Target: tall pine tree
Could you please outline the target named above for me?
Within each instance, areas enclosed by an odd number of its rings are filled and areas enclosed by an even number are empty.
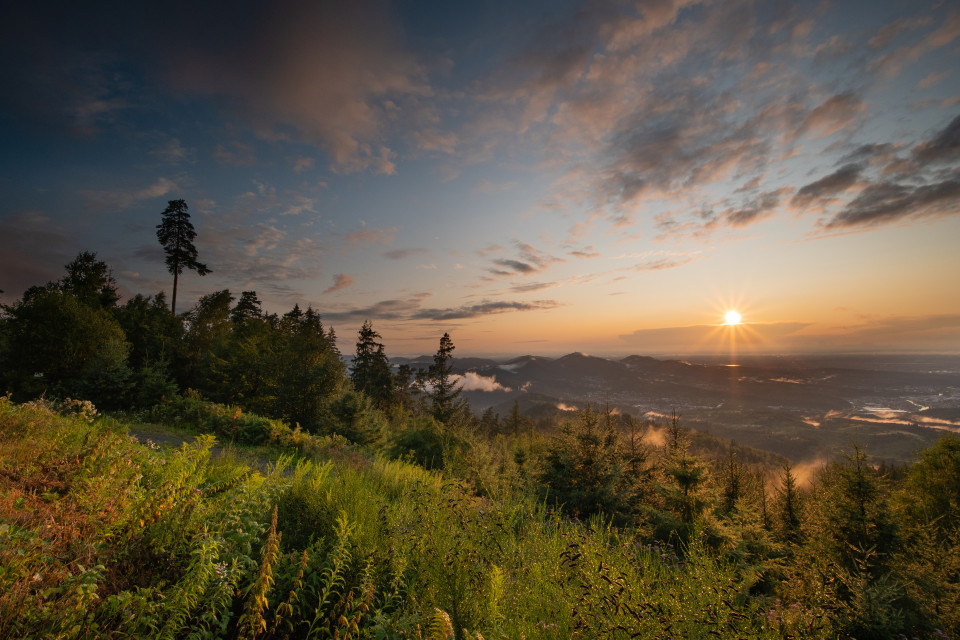
[[[163,218],[161,224],[157,225],[157,237],[165,252],[165,262],[169,271],[174,277],[171,307],[171,311],[175,314],[178,282],[179,275],[186,269],[195,270],[200,277],[212,271],[204,264],[197,261],[197,251],[193,243],[196,233],[191,222],[187,204],[183,199],[169,201],[167,207],[162,213]]]

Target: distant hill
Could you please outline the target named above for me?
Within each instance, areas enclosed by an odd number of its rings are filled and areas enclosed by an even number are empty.
[[[907,461],[914,451],[933,442],[945,430],[960,432],[960,358],[937,357],[929,362],[917,358],[825,357],[744,357],[733,367],[726,359],[713,358],[706,361],[659,359],[635,354],[615,361],[577,352],[557,358],[526,355],[500,362],[482,358],[455,359],[453,370],[493,378],[508,391],[468,391],[466,395],[476,412],[491,407],[504,416],[518,399],[523,413],[540,417],[563,415],[563,407],[581,407],[588,403],[613,407],[637,415],[656,416],[679,412],[687,426],[802,461],[834,456],[854,442],[867,446],[869,454],[893,461]]]

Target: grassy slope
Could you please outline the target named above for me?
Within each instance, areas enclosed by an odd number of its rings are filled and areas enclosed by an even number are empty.
[[[103,637],[198,638],[229,637],[438,637],[531,638],[780,637],[786,631],[816,637],[820,612],[807,607],[782,607],[748,595],[749,580],[695,545],[682,561],[671,548],[639,545],[630,531],[560,520],[523,495],[473,496],[457,483],[411,465],[339,451],[330,460],[282,460],[266,469],[254,468],[230,454],[211,457],[212,436],[174,450],[146,447],[127,436],[126,427],[74,406],[64,414],[43,403],[17,405],[4,398],[0,402],[0,637],[43,638]]]

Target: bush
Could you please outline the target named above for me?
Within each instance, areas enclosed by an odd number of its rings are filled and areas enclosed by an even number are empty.
[[[238,407],[213,403],[202,400],[198,395],[188,391],[187,396],[175,396],[151,409],[150,416],[153,420],[185,427],[204,433],[211,433],[241,444],[257,445],[266,443],[275,431],[289,431],[289,427],[277,425],[271,420],[255,414],[245,413]]]
[[[334,435],[339,435],[359,445],[373,444],[382,437],[382,433],[386,426],[386,419],[383,413],[374,407],[370,399],[363,393],[348,389],[329,402],[327,406],[329,420],[326,424],[326,431]]]

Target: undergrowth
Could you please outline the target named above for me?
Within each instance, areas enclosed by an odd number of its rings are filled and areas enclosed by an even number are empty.
[[[18,405],[5,398],[0,399],[0,638],[550,638],[829,637],[815,610],[789,611],[768,598],[750,594],[756,579],[709,551],[695,534],[684,550],[644,542],[633,530],[615,528],[598,516],[585,523],[563,518],[523,492],[481,495],[463,483],[408,463],[384,459],[287,457],[261,470],[229,456],[211,456],[214,437],[205,435],[175,451],[154,450],[126,435],[126,427],[83,406],[58,407],[42,401]],[[225,426],[238,419],[224,410]],[[197,415],[182,413],[181,423]]]

